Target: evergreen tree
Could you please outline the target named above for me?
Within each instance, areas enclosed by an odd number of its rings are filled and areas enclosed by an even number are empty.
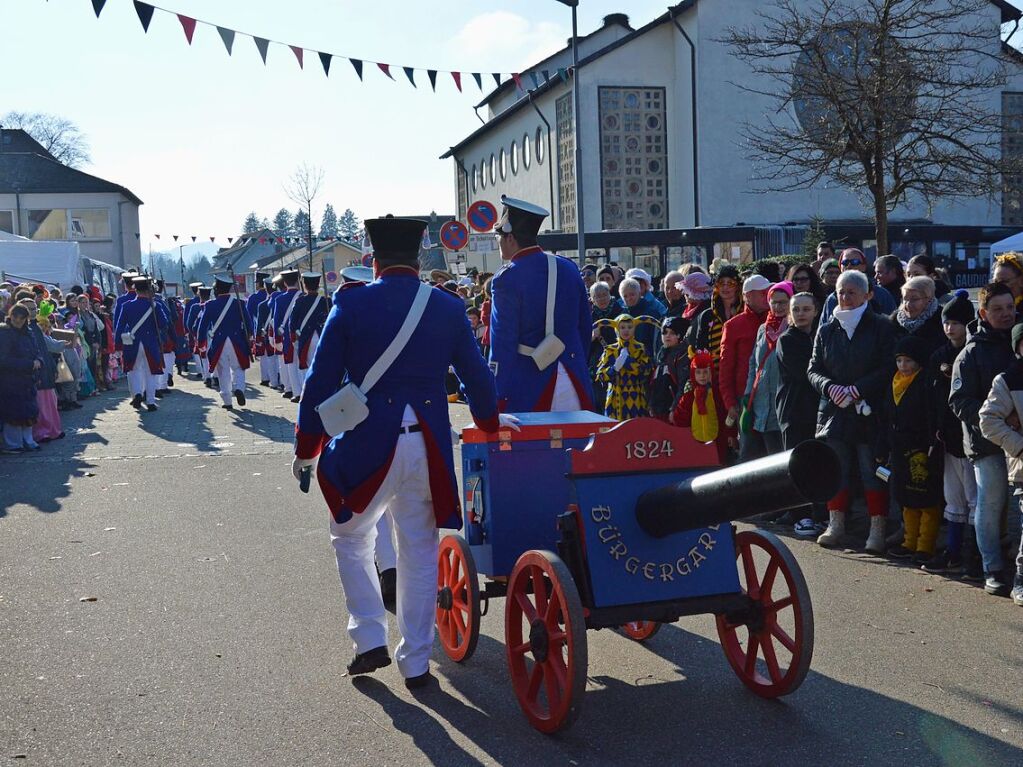
[[[339,236],[350,242],[356,242],[360,240],[361,222],[351,209],[346,209],[342,215],[338,224],[338,228]]]
[[[304,242],[308,236],[309,217],[305,210],[299,209],[295,214],[293,222],[294,235],[300,237]]]
[[[281,237],[286,237],[291,236],[294,232],[294,223],[291,215],[287,209],[281,208],[274,217],[272,228],[276,236]]]
[[[332,205],[328,203],[325,207],[318,236],[322,239],[333,237],[339,236],[338,221],[336,213]]]
[[[249,233],[257,231],[260,227],[261,222],[255,211],[251,211],[247,216],[243,225],[242,233]]]
[[[813,216],[810,228],[805,233],[803,242],[802,253],[810,262],[816,260],[817,246],[819,242],[827,241],[828,237],[824,227],[823,219],[817,216]]]

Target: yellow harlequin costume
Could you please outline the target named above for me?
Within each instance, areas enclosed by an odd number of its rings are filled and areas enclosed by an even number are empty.
[[[596,383],[607,387],[605,414],[619,421],[647,415],[647,390],[652,364],[643,344],[633,339],[623,340],[619,331],[618,341],[605,347],[596,371]],[[633,324],[659,324],[655,318],[646,316],[633,317],[623,314],[613,320],[602,319],[593,324],[595,328],[611,326],[618,330],[618,326],[625,322]],[[623,351],[628,355],[624,366],[616,367],[616,363]]]

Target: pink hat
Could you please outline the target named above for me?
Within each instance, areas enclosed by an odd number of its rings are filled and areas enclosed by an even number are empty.
[[[787,294],[790,299],[794,294],[794,284],[790,281],[786,280],[773,284],[768,291],[768,295],[779,290]]]

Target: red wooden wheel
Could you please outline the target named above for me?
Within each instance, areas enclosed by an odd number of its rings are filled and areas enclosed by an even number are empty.
[[[512,683],[521,708],[532,726],[545,733],[552,733],[568,727],[578,715],[585,686],[588,662],[584,615],[578,592],[568,568],[553,552],[532,550],[520,556],[509,578],[505,614],[505,630],[508,659]]]
[[[814,619],[808,589],[797,562],[787,547],[773,534],[758,529],[738,532],[735,537],[737,563],[744,592],[753,599],[753,607],[749,614],[742,616],[717,615],[717,630],[727,660],[740,679],[749,689],[765,698],[774,698],[791,693],[801,684],[809,669],[814,648]]]
[[[447,535],[442,539],[439,550],[437,603],[435,620],[441,645],[448,657],[457,663],[466,660],[474,653],[479,637],[480,619],[480,598],[477,571],[467,543],[461,536]]]
[[[625,635],[634,640],[639,642],[643,642],[653,637],[658,631],[662,624],[655,621],[634,621],[622,624],[621,629]]]

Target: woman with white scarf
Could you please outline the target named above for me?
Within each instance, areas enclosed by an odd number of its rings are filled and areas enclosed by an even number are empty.
[[[842,273],[836,286],[838,305],[830,320],[821,326],[816,337],[807,378],[820,397],[816,437],[824,440],[838,453],[843,469],[841,490],[828,502],[829,526],[818,539],[818,544],[836,547],[843,540],[854,474],[858,471],[870,519],[870,533],[865,545],[866,551],[882,554],[885,548],[885,522],[889,508],[887,488],[875,474],[875,448],[879,426],[877,414],[894,372],[895,328],[888,318],[868,310],[870,286],[865,275],[851,270]]]

